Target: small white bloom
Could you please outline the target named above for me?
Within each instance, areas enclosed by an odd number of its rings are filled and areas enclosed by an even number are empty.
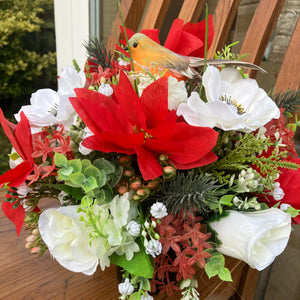
[[[160,219],[168,215],[166,206],[163,203],[159,202],[155,202],[151,207],[150,211],[151,215],[155,218]]]
[[[186,103],[188,97],[184,81],[178,81],[175,77],[169,76],[168,79],[168,109],[171,110],[176,110],[181,103]]]
[[[234,130],[245,132],[252,132],[266,124],[272,119],[278,119],[280,115],[280,110],[272,99],[268,97],[265,91],[257,86],[257,82],[253,79],[243,79],[238,69],[230,68],[224,68],[221,72],[216,68],[212,66],[208,66],[203,76],[203,83],[205,90],[207,102],[205,103],[196,92],[192,92],[187,102],[180,105],[177,111],[177,115],[182,115],[188,124],[195,126],[208,127],[217,127],[225,131]]]
[[[20,199],[21,198],[25,198],[27,195],[29,193],[33,191],[33,189],[28,186],[24,183],[23,183],[17,187],[17,193]]]
[[[123,296],[127,296],[132,294],[134,290],[134,287],[130,282],[128,278],[126,278],[124,282],[119,284],[118,287],[119,293],[123,295]]]
[[[111,86],[109,84],[101,83],[101,85],[99,87],[98,92],[109,97],[110,96],[113,94],[113,90]]]
[[[69,194],[63,191],[62,191],[58,194],[57,198],[58,196],[58,200],[59,200],[61,205],[62,205],[66,204],[70,202],[69,195]]]
[[[114,223],[115,223],[117,227],[121,228],[121,227],[126,225],[127,223],[128,218],[128,214],[130,207],[129,197],[129,193],[128,192],[121,196],[117,195],[113,199],[110,203],[110,208],[111,214],[113,217]]]
[[[90,154],[93,150],[91,149],[89,149],[82,145],[82,142],[79,143],[78,151],[83,155],[85,155],[85,156]]]
[[[283,203],[280,205],[280,209],[284,211],[285,211],[292,205],[289,204]]]
[[[139,236],[141,227],[141,225],[134,221],[130,221],[127,225],[126,228],[129,234],[129,235],[134,236],[134,237]]]
[[[283,190],[279,187],[275,187],[272,192],[271,195],[272,193],[273,198],[277,201],[279,201],[283,199],[285,194]]]
[[[218,238],[223,242],[217,250],[224,254],[244,261],[251,267],[260,271],[266,268],[274,261],[275,257],[281,254],[287,245],[291,231],[291,216],[288,214],[277,208],[272,208],[253,212],[238,212],[233,210],[229,210],[229,215],[215,222],[211,222],[210,225],[218,234]]]
[[[162,247],[161,243],[157,240],[154,239],[153,241],[153,239],[149,241],[147,246],[146,249],[146,253],[151,255],[151,256],[155,258],[156,256],[160,255],[161,251],[162,251]]]

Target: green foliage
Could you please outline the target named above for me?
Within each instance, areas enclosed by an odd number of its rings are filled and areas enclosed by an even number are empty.
[[[205,270],[208,277],[210,278],[214,276],[218,275],[219,278],[224,281],[232,281],[231,275],[229,269],[225,267],[225,260],[224,256],[220,253],[216,251],[214,251],[211,256],[207,261],[205,265]]]
[[[169,213],[174,214],[178,214],[183,210],[184,212],[197,210],[202,215],[208,214],[212,210],[219,209],[220,206],[219,199],[225,192],[213,177],[207,176],[203,173],[199,173],[194,171],[190,171],[186,173],[178,173],[176,177],[169,181],[162,184],[160,193],[156,195],[161,203],[162,201],[167,207]]]
[[[131,261],[127,260],[125,254],[121,256],[114,254],[110,257],[111,261],[111,263],[119,266],[133,275],[146,278],[152,278],[154,270],[152,263],[149,256],[146,253],[143,244],[140,239],[137,239],[136,241],[140,249],[140,251],[135,253]],[[147,286],[144,286],[144,290],[145,288]]]
[[[221,183],[230,183],[230,171],[233,173],[238,172],[244,169],[248,169],[250,165],[255,165],[259,168],[262,175],[261,178],[264,182],[265,186],[271,190],[277,173],[279,172],[278,168],[284,168],[297,169],[298,165],[283,160],[281,159],[287,156],[287,151],[279,151],[277,143],[272,143],[269,138],[264,139],[255,137],[254,133],[239,135],[239,141],[235,144],[235,148],[231,149],[215,162],[203,168],[203,170],[213,174]],[[263,153],[270,147],[274,147],[272,154],[264,158]],[[225,172],[229,174],[228,176],[224,176]]]
[[[45,0],[0,0],[0,92],[1,106],[9,108],[7,113],[16,111],[19,107],[21,103],[28,102],[30,94],[42,86],[41,79],[44,87],[56,87],[56,60],[54,35],[53,8],[54,2]],[[16,107],[11,107],[13,103]]]
[[[82,189],[84,195],[89,196],[85,200],[96,198],[97,203],[103,203],[107,199],[111,199],[113,194],[112,188],[115,187],[122,173],[121,168],[117,168],[113,163],[108,161],[103,158],[97,159],[91,163],[89,160],[85,159],[82,160],[78,159],[69,160],[63,155],[59,153],[55,153],[54,160],[55,165],[59,167],[58,174],[58,179],[65,181],[65,185],[75,188],[74,190],[71,190],[72,194],[77,200],[78,188]]]
[[[284,108],[284,114],[286,117],[290,117],[299,110],[300,106],[300,89],[296,90],[288,90],[282,93],[276,94],[274,98],[275,103],[276,103],[279,108]]]

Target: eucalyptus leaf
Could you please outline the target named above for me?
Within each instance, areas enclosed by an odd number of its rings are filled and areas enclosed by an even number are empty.
[[[69,179],[71,183],[77,186],[82,186],[82,185],[86,179],[86,178],[83,173],[78,172],[76,173],[74,173],[69,176]]]
[[[87,194],[88,193],[94,189],[96,189],[98,187],[96,179],[94,177],[90,177],[86,179],[85,179],[81,185],[81,186],[84,190]]]
[[[73,168],[73,173],[80,172],[81,172],[82,168],[82,165],[80,160],[78,159],[74,159],[69,161],[68,162],[68,166]]]
[[[66,167],[67,165],[67,161],[68,161],[66,157],[63,154],[55,152],[54,158],[54,162],[57,167]]]

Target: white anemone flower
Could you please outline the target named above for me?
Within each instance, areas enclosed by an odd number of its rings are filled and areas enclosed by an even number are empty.
[[[177,111],[177,115],[182,115],[188,124],[195,126],[208,127],[217,127],[225,131],[234,130],[245,132],[251,132],[263,126],[271,120],[280,118],[280,110],[272,99],[268,97],[265,91],[258,86],[257,82],[253,79],[243,79],[238,69],[230,68],[225,68],[220,72],[216,67],[208,66],[203,78],[203,84],[205,88],[207,103],[201,100],[197,92],[193,92],[189,98],[187,103],[181,103]]]
[[[63,95],[75,96],[74,88],[81,88],[85,86],[86,79],[85,74],[83,71],[77,72],[74,66],[70,66],[63,68],[58,78],[58,94]]]
[[[40,131],[41,127],[63,124],[66,130],[73,124],[76,113],[69,100],[69,97],[75,96],[74,88],[82,88],[85,84],[85,80],[84,73],[79,73],[72,67],[68,67],[63,70],[59,77],[58,84],[59,88],[57,92],[51,89],[41,89],[32,94],[29,105],[22,106],[18,113],[15,116],[16,120],[20,122],[20,114],[22,110],[28,119],[33,133]]]

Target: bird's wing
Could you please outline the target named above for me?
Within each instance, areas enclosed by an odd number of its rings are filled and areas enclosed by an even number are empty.
[[[254,64],[242,61],[234,60],[211,59],[209,59],[205,62],[209,65],[216,66],[226,65],[227,66],[236,66],[241,67],[248,68],[261,71],[261,72],[266,73],[266,70],[265,70],[259,66],[258,66]],[[191,57],[187,57],[190,66],[195,67],[203,67],[204,65],[204,60],[203,58]]]

